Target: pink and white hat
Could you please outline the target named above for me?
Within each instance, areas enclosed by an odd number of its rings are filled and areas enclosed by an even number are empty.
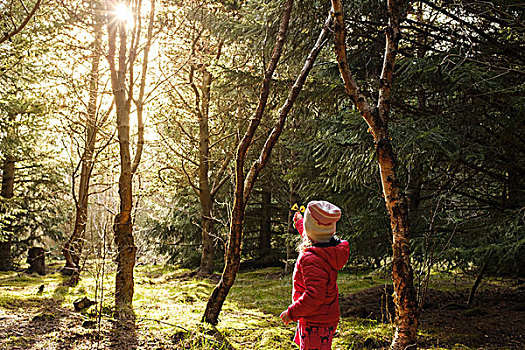
[[[312,201],[308,203],[307,208],[304,213],[304,229],[307,235],[311,240],[319,242],[328,242],[336,231],[336,222],[341,218],[341,210],[336,206],[326,201]]]

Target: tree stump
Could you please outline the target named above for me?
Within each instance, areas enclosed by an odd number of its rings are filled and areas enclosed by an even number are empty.
[[[96,302],[94,301],[89,300],[87,297],[83,297],[83,298],[78,299],[73,302],[74,308],[77,312],[88,308],[91,306],[96,304]]]
[[[30,265],[27,272],[32,273],[36,272],[40,275],[46,275],[45,266],[45,249],[40,247],[31,247],[28,251],[28,256],[27,261]]]

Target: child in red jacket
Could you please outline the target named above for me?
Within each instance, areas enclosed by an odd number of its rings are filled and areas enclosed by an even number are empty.
[[[300,253],[293,272],[293,283],[292,304],[280,315],[285,325],[292,321],[299,321],[294,340],[302,350],[312,349],[327,350],[331,349],[332,339],[339,321],[339,296],[337,284],[337,273],[346,263],[349,257],[349,245],[347,241],[341,240],[334,236],[336,229],[336,223],[342,215],[338,207],[326,201],[311,201],[308,205],[303,218],[300,213],[296,213],[294,220],[297,229],[303,238],[299,247]]]

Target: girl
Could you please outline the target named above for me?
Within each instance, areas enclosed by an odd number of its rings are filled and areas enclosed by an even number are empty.
[[[334,236],[336,229],[336,223],[342,215],[338,207],[326,201],[311,201],[308,205],[303,218],[299,212],[294,215],[294,223],[302,237],[302,241],[298,248],[300,254],[295,266],[293,274],[293,283],[292,304],[280,316],[284,323],[288,324],[292,321],[298,321],[294,342],[299,345],[301,350],[330,350],[333,336],[339,321],[339,296],[337,284],[337,273],[346,263],[349,257],[349,245],[347,241],[341,240]]]

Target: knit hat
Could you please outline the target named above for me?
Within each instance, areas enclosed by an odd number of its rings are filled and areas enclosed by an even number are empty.
[[[308,203],[307,208],[304,213],[304,229],[307,235],[311,240],[319,242],[328,242],[336,231],[336,222],[341,218],[341,210],[336,206],[326,201],[312,201]]]

